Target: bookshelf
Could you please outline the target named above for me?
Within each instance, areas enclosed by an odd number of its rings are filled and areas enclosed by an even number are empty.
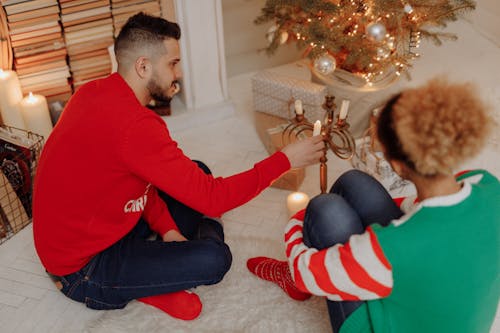
[[[3,69],[14,69],[18,74],[23,94],[31,92],[45,96],[49,103],[56,101],[65,102],[82,85],[89,81],[110,75],[112,68],[108,47],[112,45],[120,29],[129,17],[140,11],[159,16],[162,14],[161,3],[172,3],[168,1],[152,0],[133,1],[124,0],[0,0],[2,6],[0,17],[0,50],[2,57],[0,64]]]

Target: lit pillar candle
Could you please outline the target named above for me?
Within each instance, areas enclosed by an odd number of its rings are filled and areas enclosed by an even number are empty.
[[[47,102],[44,96],[40,95],[34,95],[30,92],[28,96],[24,98],[21,102],[21,108],[23,117],[26,125],[26,129],[30,131],[43,136],[45,140],[47,139],[52,130],[52,124],[48,107]]]
[[[298,115],[302,115],[303,113],[303,108],[302,101],[298,99],[296,100],[295,101],[295,113]]]
[[[287,205],[289,216],[291,216],[298,212],[306,207],[309,201],[309,197],[304,193],[300,192],[295,192],[288,195],[287,200]]]
[[[311,135],[316,136],[321,134],[321,124],[320,120],[318,120],[314,123],[313,134]]]
[[[342,120],[346,119],[347,116],[350,103],[350,101],[348,100],[343,100],[341,106],[341,107],[339,115],[339,119]]]
[[[19,104],[22,99],[22,92],[17,74],[13,71],[8,70],[4,71],[0,69],[0,110],[4,125],[25,129],[24,121],[21,113],[19,109]]]

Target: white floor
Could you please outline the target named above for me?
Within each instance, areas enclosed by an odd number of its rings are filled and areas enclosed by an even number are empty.
[[[103,313],[87,309],[82,305],[69,300],[56,290],[40,265],[33,247],[32,228],[29,226],[10,240],[0,246],[0,332],[83,332],[88,323],[96,320]],[[251,73],[232,78],[229,83],[230,92],[236,111],[226,118],[191,129],[175,131],[173,135],[187,155],[194,159],[204,160],[216,176],[227,176],[246,169],[267,155],[254,129],[250,81]],[[283,227],[287,219],[285,201],[289,191],[270,188],[249,203],[226,214],[224,218],[227,235],[239,233],[281,241]],[[482,43],[475,51],[452,43],[446,44],[450,49],[447,63],[441,66],[450,70],[462,60],[467,68],[462,75],[476,80],[493,103],[500,100],[500,77],[496,60],[500,54],[499,48],[484,40],[480,41],[473,31],[462,31],[466,42]],[[500,177],[500,163],[498,159],[498,140],[481,157],[469,163],[473,167],[486,167],[492,170],[496,176]],[[307,169],[306,179],[301,190],[312,196],[319,192],[317,166]],[[341,171],[351,167],[348,163],[329,155],[329,182],[331,183]],[[418,66],[427,66],[440,57],[439,52],[444,52],[443,47]],[[499,312],[491,332],[500,332],[500,315]],[[457,47],[466,59],[456,57]],[[427,69],[427,73],[438,72]],[[500,113],[497,103],[497,115]]]

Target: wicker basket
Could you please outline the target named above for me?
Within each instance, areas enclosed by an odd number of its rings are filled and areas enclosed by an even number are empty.
[[[43,137],[35,133],[26,131],[20,129],[2,125],[0,128],[2,138],[0,138],[0,245],[21,230],[32,221],[31,204],[33,181],[36,170],[37,164],[43,145]],[[12,140],[5,140],[5,136],[9,136]],[[28,142],[24,145],[18,142]]]

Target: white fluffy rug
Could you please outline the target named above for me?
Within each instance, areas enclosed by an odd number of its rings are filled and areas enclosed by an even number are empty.
[[[252,238],[245,238],[228,236],[228,242],[233,252],[233,265],[221,283],[211,286],[202,286],[195,289],[203,303],[203,312],[196,320],[187,322],[175,319],[154,308],[135,301],[131,302],[125,309],[105,312],[99,319],[89,324],[86,331],[107,333],[120,332],[233,332],[331,332],[325,300],[316,296],[304,302],[298,302],[288,298],[279,287],[269,282],[258,279],[246,269],[246,260],[251,257],[265,255],[283,259],[284,245],[275,241]]]

